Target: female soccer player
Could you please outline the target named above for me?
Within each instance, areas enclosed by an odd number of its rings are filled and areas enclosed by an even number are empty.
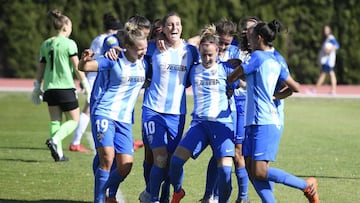
[[[133,112],[137,97],[145,81],[145,73],[148,66],[146,62],[143,58],[147,49],[147,36],[135,26],[130,26],[125,30],[121,30],[120,41],[124,46],[124,50],[120,52],[119,59],[114,61],[103,57],[93,60],[92,58],[93,52],[87,49],[83,54],[79,67],[83,71],[98,71],[98,75],[95,81],[90,101],[91,107],[91,117],[93,138],[100,162],[99,167],[95,170],[94,202],[101,203],[105,202],[105,194],[107,187],[115,187],[124,180],[131,170],[133,161],[133,143],[132,134]],[[110,171],[113,162],[115,156],[117,169]]]
[[[217,163],[217,167],[219,190],[219,202],[227,202],[231,193],[231,172],[234,153],[234,145],[233,141],[234,133],[234,128],[231,106],[226,93],[228,85],[227,80],[227,75],[232,71],[233,67],[228,63],[217,61],[219,50],[219,39],[216,33],[216,29],[213,25],[205,28],[202,34],[199,46],[201,59],[201,64],[194,65],[191,69],[189,78],[191,83],[194,95],[194,109],[192,115],[193,118],[189,129],[172,156],[170,164],[170,181],[174,188],[174,192],[171,203],[177,203],[185,196],[185,192],[182,188],[182,181],[183,167],[186,161],[191,157],[196,159],[205,148],[210,145],[213,151],[213,155]]]
[[[181,139],[185,123],[186,105],[185,88],[187,84],[187,76],[191,66],[198,58],[198,56],[196,48],[184,42],[181,38],[182,28],[181,19],[179,15],[175,13],[168,13],[162,20],[162,31],[165,38],[166,50],[162,51],[156,49],[151,56],[152,66],[152,72],[151,85],[145,90],[142,115],[143,127],[146,138],[151,148],[153,155],[153,162],[151,169],[148,186],[151,194],[151,202],[159,202],[159,193],[160,187],[168,175],[167,170],[167,166],[169,162],[169,157],[174,151]]]
[[[310,203],[315,203],[319,202],[319,197],[317,191],[317,182],[315,178],[310,178],[303,180],[280,169],[270,167],[270,162],[275,160],[283,127],[283,116],[279,109],[274,96],[278,82],[280,81],[284,83],[293,91],[299,91],[299,85],[292,79],[287,70],[285,62],[278,57],[272,46],[272,41],[276,38],[276,34],[281,31],[281,24],[276,20],[269,23],[262,22],[257,24],[249,29],[247,34],[250,48],[252,51],[249,61],[241,64],[228,78],[231,82],[241,76],[245,75],[247,86],[246,113],[245,117],[246,135],[243,145],[243,154],[245,157],[246,167],[255,189],[263,202],[276,202],[273,192],[273,183],[279,183],[302,190]]]
[[[235,167],[235,173],[238,185],[238,193],[237,202],[242,203],[248,202],[248,175],[245,166],[244,158],[242,155],[242,144],[245,134],[244,121],[246,90],[245,91],[246,83],[241,80],[238,87],[233,90],[236,109],[234,113],[235,136],[234,135],[235,151],[234,163]],[[249,55],[248,51],[247,51],[241,47],[241,51],[237,46],[231,44],[237,32],[237,27],[235,23],[226,19],[221,19],[216,25],[216,31],[219,36],[219,54],[218,59],[221,61],[226,61],[230,59],[241,59],[242,61],[246,61]],[[218,186],[216,183],[217,169],[216,161],[213,156],[209,162],[207,173],[205,193],[200,203],[207,203],[213,200],[218,200]],[[245,26],[250,26],[252,21],[249,20],[254,18],[245,19]]]
[[[70,19],[59,11],[57,9],[50,11],[50,15],[54,17],[53,24],[56,31],[56,35],[46,40],[41,44],[40,51],[40,64],[34,83],[34,89],[32,95],[32,101],[36,104],[40,104],[42,91],[40,87],[43,78],[43,90],[45,91],[43,95],[44,101],[48,102],[48,109],[50,116],[50,137],[52,138],[46,140],[46,144],[50,150],[53,158],[56,162],[61,161],[68,161],[68,159],[63,153],[62,144],[62,140],[73,132],[77,127],[80,113],[75,84],[73,77],[74,71],[83,86],[85,90],[86,94],[90,94],[90,89],[85,74],[77,70],[79,60],[77,55],[78,51],[76,43],[72,40],[69,37],[72,31],[72,23]],[[62,114],[65,113],[66,121],[62,123]]]
[[[103,15],[104,32],[96,37],[91,43],[90,48],[94,53],[94,58],[98,57],[103,54],[101,52],[104,40],[106,37],[112,34],[116,34],[118,30],[122,28],[122,23],[109,13]],[[80,144],[83,135],[87,127],[90,120],[90,108],[89,101],[86,101],[80,116],[79,124],[74,133],[72,141],[69,147],[69,151],[82,152],[89,152],[90,150],[85,148],[84,146]],[[96,72],[90,72],[86,74],[91,90],[97,74]]]

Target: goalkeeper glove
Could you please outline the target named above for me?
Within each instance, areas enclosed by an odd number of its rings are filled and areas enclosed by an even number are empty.
[[[34,82],[34,88],[32,94],[32,102],[37,105],[39,105],[42,101],[43,98],[42,97],[43,92],[42,91],[40,87],[40,82],[36,80]]]

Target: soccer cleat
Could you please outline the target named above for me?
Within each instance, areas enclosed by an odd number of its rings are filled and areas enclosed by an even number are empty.
[[[151,203],[151,194],[149,193],[145,190],[142,192],[141,192],[138,199],[139,199],[140,203]]]
[[[106,196],[105,203],[118,203],[116,199],[117,198],[111,197],[113,198],[107,197]]]
[[[139,140],[135,140],[133,144],[133,148],[135,151],[140,148],[144,146],[144,143],[143,142]]]
[[[45,143],[47,145],[51,152],[51,155],[55,161],[59,161],[60,159],[59,155],[57,151],[57,145],[54,143],[52,138],[48,139],[47,139]]]
[[[309,203],[319,203],[319,196],[317,190],[318,184],[316,179],[312,177],[306,179],[307,185],[307,187],[303,190],[304,194],[307,198],[309,201]]]
[[[64,162],[69,161],[69,158],[65,156],[63,156],[57,161],[55,162]]]
[[[182,189],[178,192],[174,192],[172,198],[171,203],[179,203],[181,199],[185,196],[185,191],[181,188]]]
[[[201,203],[210,203],[211,197],[212,196],[204,196],[203,198],[198,201]]]
[[[70,144],[69,149],[71,151],[75,152],[79,152],[88,153],[92,151],[86,148],[82,145],[80,144],[76,145]]]

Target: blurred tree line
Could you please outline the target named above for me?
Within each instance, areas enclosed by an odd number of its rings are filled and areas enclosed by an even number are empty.
[[[246,16],[256,16],[266,21],[270,21],[276,18],[282,22],[287,28],[287,32],[282,32],[275,42],[275,46],[286,58],[294,78],[302,83],[315,83],[320,69],[317,58],[321,44],[320,40],[323,25],[328,24],[332,27],[333,33],[339,42],[341,46],[337,53],[337,63],[335,68],[339,84],[360,84],[360,52],[358,47],[360,43],[360,1],[356,0],[341,1],[337,0],[284,0],[280,1],[272,0],[224,0],[220,1],[208,0],[90,0],[0,0],[0,77],[19,78],[33,78],[38,65],[39,49],[41,42],[55,33],[48,11],[57,8],[70,18],[73,23],[73,31],[70,37],[78,43],[79,55],[84,49],[89,47],[92,39],[103,31],[102,18],[104,13],[111,12],[123,22],[135,14],[143,15],[150,20],[161,18],[172,10],[179,13],[182,18],[183,30],[183,38],[188,38],[199,33],[200,29],[206,24],[213,23],[224,17],[238,23]]]

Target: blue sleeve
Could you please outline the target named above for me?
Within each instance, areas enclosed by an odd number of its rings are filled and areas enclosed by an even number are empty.
[[[104,40],[104,42],[102,48],[101,54],[105,54],[109,49],[115,46],[120,46],[120,44],[116,34],[114,34],[107,36]]]
[[[200,62],[200,55],[196,47],[192,45],[188,44],[187,45],[187,46],[189,49],[192,55],[193,60],[193,64],[201,63]]]
[[[251,56],[250,54],[250,59],[242,63],[241,65],[243,68],[244,74],[247,75],[257,71],[258,67],[260,66],[259,62],[261,61],[260,58],[260,52],[258,51],[254,51],[256,52],[252,52]]]
[[[146,55],[151,56],[152,56],[154,52],[157,48],[156,46],[156,42],[155,41],[151,41],[147,43],[149,44],[148,45]]]
[[[151,57],[147,55],[144,56],[144,61],[146,73],[146,78],[147,80],[151,80],[152,76],[152,68]]]
[[[224,68],[225,71],[227,76],[231,74],[234,70],[235,69],[230,63],[226,62],[220,62]],[[240,79],[237,80],[231,83],[229,82],[227,82],[227,87],[229,88],[236,89],[236,88],[239,84],[240,83]]]
[[[115,61],[108,59],[103,56],[100,57],[95,60],[98,62],[98,72],[99,72],[111,69],[113,67],[114,63],[118,62],[116,61]]]
[[[334,45],[336,48],[337,49],[341,48],[340,47],[340,45],[335,38],[334,38],[330,40],[330,43]]]

